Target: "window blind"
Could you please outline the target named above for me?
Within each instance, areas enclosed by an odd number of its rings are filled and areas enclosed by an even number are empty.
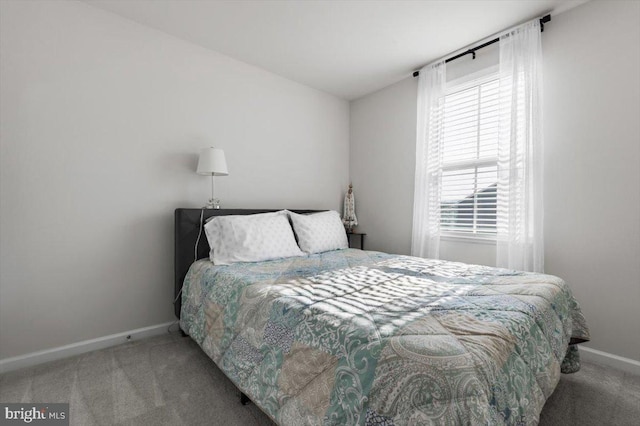
[[[496,235],[496,197],[499,113],[499,82],[496,75],[452,88],[444,98],[441,191],[441,229],[448,232],[481,235]]]

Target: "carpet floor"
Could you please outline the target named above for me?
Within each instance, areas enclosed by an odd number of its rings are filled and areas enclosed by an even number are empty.
[[[0,375],[0,402],[21,402],[70,403],[70,424],[83,426],[96,425],[273,425],[270,419],[253,404],[241,406],[237,389],[191,339],[174,333],[132,342],[118,346],[7,373]],[[607,367],[583,361],[581,371],[571,375],[563,375],[555,391],[546,403],[540,418],[540,425],[638,425],[640,418],[640,377]]]

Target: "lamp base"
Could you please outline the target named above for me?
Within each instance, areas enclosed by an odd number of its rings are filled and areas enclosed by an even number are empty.
[[[209,209],[220,209],[220,201],[221,200],[212,198],[213,199],[209,199],[205,206],[202,208]]]

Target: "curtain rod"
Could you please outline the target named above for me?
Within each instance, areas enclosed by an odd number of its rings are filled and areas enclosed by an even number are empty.
[[[498,37],[473,48],[467,50],[463,52],[445,60],[445,63],[448,63],[452,61],[467,55],[470,54],[472,55],[472,59],[476,59],[476,51],[483,48],[493,44],[499,42],[500,38]],[[551,21],[551,15],[548,14],[539,19],[541,32],[545,31],[544,30],[544,24]],[[419,76],[419,71],[413,71],[413,77]]]

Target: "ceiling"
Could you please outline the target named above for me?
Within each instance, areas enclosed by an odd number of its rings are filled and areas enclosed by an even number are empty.
[[[583,3],[588,0],[486,0],[373,1],[367,0],[336,1],[196,0],[84,0],[89,4],[247,63],[260,67],[287,78],[348,100],[356,99],[405,78],[413,71],[430,62],[510,27],[550,12],[556,14]]]

